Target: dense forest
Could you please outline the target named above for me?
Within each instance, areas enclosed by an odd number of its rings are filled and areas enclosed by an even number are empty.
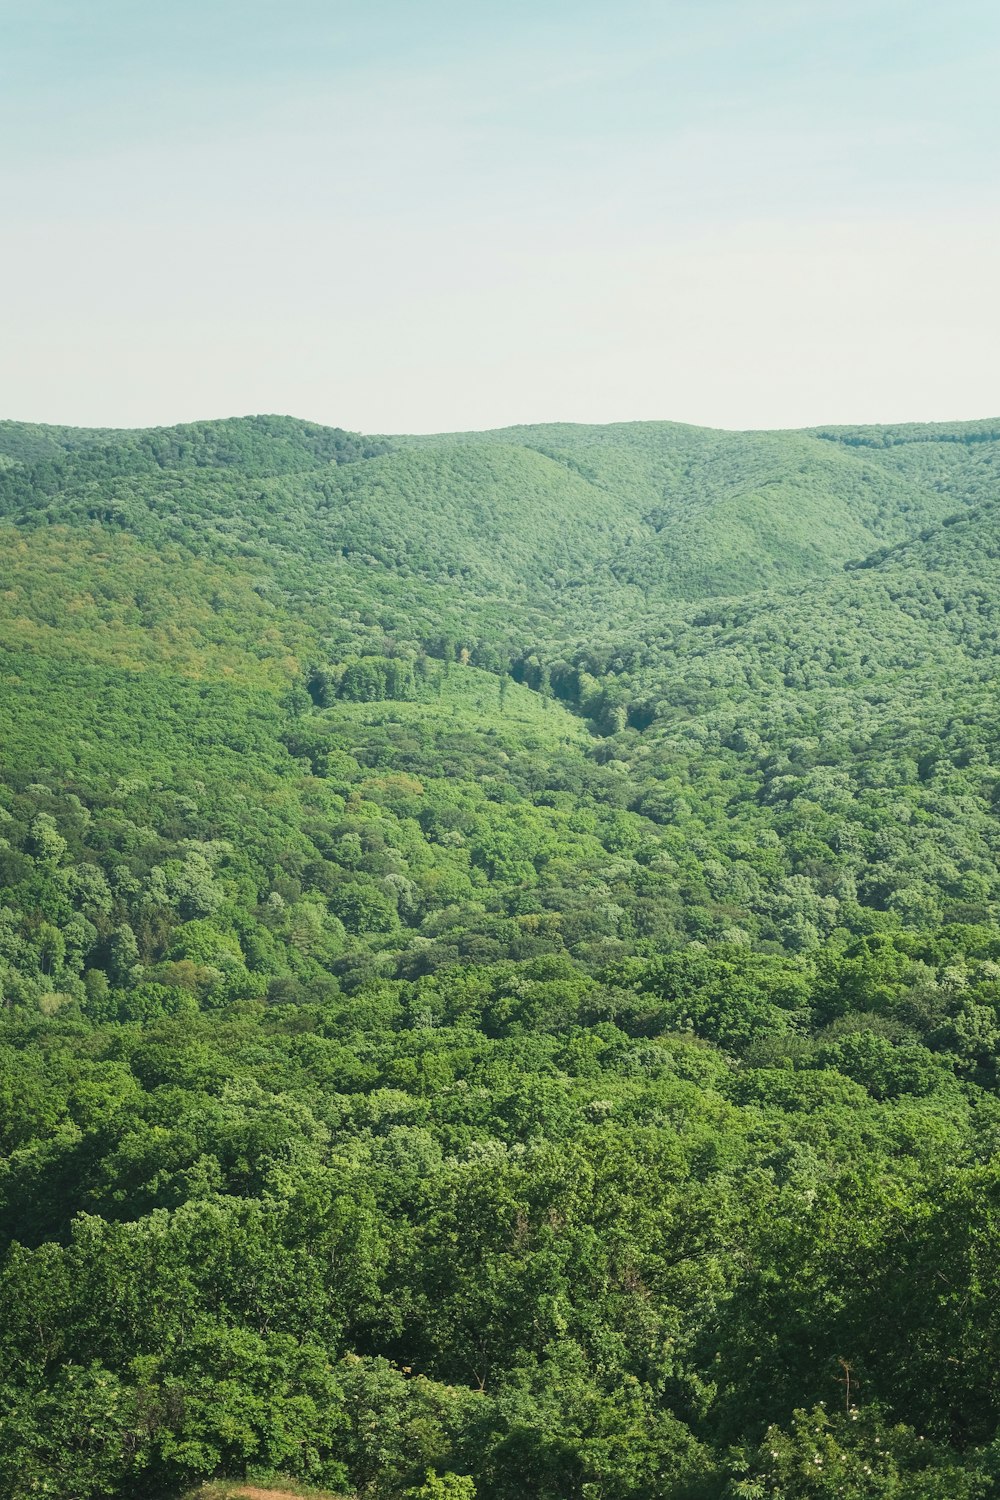
[[[0,423],[0,1489],[11,1500],[176,1499],[204,1478],[283,1480],[374,1500],[986,1500],[1000,1486],[1000,422],[736,434],[663,423],[540,427],[422,438],[363,436],[282,417],[252,417],[135,433]]]

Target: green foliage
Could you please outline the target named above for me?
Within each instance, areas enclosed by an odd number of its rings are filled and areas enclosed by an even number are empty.
[[[476,1490],[473,1480],[467,1476],[459,1475],[449,1472],[439,1475],[429,1470],[424,1484],[407,1492],[409,1500],[475,1500]]]
[[[1000,1187],[1000,727],[995,690],[1000,590],[996,424],[732,435],[657,423],[386,440],[269,416],[131,434],[1,424],[0,744],[0,1488],[6,1496],[172,1496],[200,1480],[255,1477],[380,1500],[733,1500],[734,1496],[987,1497],[1000,1476]]]
[[[736,1465],[751,1477],[732,1481],[725,1494],[734,1497],[779,1496],[784,1500],[804,1500],[808,1497],[845,1497],[849,1500],[936,1500],[967,1500],[993,1492],[987,1473],[961,1469],[950,1456],[903,1424],[888,1426],[875,1408],[861,1412],[855,1407],[831,1417],[822,1406],[808,1412],[796,1410],[786,1431],[771,1426],[749,1463]]]

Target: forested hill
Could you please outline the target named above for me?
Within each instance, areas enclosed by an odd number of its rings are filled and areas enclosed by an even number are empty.
[[[970,504],[991,498],[1000,433],[983,423],[940,429],[833,430],[827,433],[728,433],[655,422],[602,428],[556,426],[423,439],[368,438],[279,417],[260,417],[133,433],[92,433],[0,423],[0,454],[8,465],[0,480],[0,512],[18,521],[99,519],[158,541],[168,534],[186,540],[184,527],[207,531],[216,545],[266,539],[321,560],[337,556],[431,579],[459,576],[496,590],[521,594],[541,584],[580,591],[602,580],[641,588],[645,595],[663,600],[737,593],[812,576],[898,541]]]
[[[834,1500],[975,1500],[1000,1494],[1000,705],[1000,422],[735,434],[666,423],[532,427],[428,437],[369,436],[265,415],[129,433],[0,423],[0,1493],[176,1499],[204,1479],[270,1480],[381,1500]]]

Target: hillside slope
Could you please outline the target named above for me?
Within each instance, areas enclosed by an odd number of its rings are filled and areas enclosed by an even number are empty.
[[[0,423],[0,1487],[12,1499],[178,1496],[204,1481],[418,1500],[727,1500],[739,1495],[985,1500],[1000,1484],[997,1141],[1000,1118],[1000,514],[997,424],[734,434],[656,423],[405,438],[361,436],[281,416],[118,434]]]
[[[643,523],[621,551],[600,558],[618,582],[635,583],[662,597],[695,598],[711,594],[739,593],[825,572],[831,566],[868,553],[881,542],[898,541],[977,498],[1000,462],[1000,440],[989,424],[970,424],[968,443],[961,424],[921,446],[920,463],[901,462],[902,442],[881,449],[874,440],[854,443],[823,433],[731,433],[664,423],[640,423],[601,428],[558,426],[508,429],[497,433],[455,435],[455,445],[515,443],[543,452],[587,480],[617,505],[625,498]]]
[[[461,576],[481,591],[522,596],[540,588],[588,592],[599,581],[639,588],[645,596],[668,600],[738,593],[815,576],[988,497],[997,475],[999,441],[988,427],[967,441],[940,438],[881,446],[811,434],[724,433],[657,423],[605,428],[529,428],[435,439],[366,439],[285,418],[250,418],[141,433],[89,435],[6,423],[0,431],[0,449],[9,459],[0,487],[0,512],[23,524],[90,519],[132,530],[157,542],[197,529],[201,548],[269,546],[295,554],[297,565],[339,559],[436,581]]]

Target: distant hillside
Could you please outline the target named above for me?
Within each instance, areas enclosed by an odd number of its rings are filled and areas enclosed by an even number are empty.
[[[918,463],[901,460],[897,446],[879,447],[876,428],[865,444],[822,433],[728,433],[663,422],[597,427],[552,426],[453,436],[454,444],[515,442],[537,449],[581,475],[618,505],[626,500],[641,522],[620,553],[602,555],[599,562],[618,579],[669,598],[735,593],[825,572],[831,565],[869,552],[881,541],[899,540],[964,503],[972,503],[1000,466],[1000,435],[988,424],[971,424],[977,447],[958,441],[967,428],[931,429]],[[398,438],[398,444],[431,440]]]
[[[186,527],[212,549],[269,545],[295,554],[298,571],[328,560],[439,582],[458,577],[491,594],[526,599],[533,589],[572,591],[583,598],[602,585],[636,587],[647,598],[684,600],[772,587],[814,576],[909,536],[961,507],[985,499],[996,479],[1000,441],[987,426],[970,442],[933,428],[926,441],[888,444],[815,434],[722,433],[658,422],[603,428],[525,428],[436,439],[369,439],[280,417],[205,423],[144,433],[88,434],[7,424],[0,430],[0,450],[10,461],[0,480],[0,512],[21,523],[94,520],[123,527],[151,540],[187,540]]]

